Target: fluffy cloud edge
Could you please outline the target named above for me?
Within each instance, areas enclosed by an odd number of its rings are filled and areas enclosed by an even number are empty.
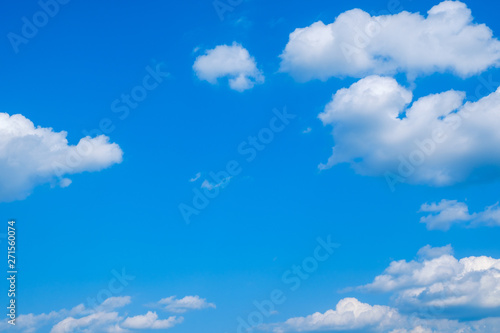
[[[465,3],[457,1],[444,1],[428,10],[426,18],[418,13],[410,13],[399,8],[392,8],[383,15],[373,16],[360,9],[353,9],[340,14],[332,23],[328,24],[318,21],[305,28],[298,28],[290,34],[288,42],[281,55],[280,71],[288,73],[299,81],[306,81],[315,79],[326,80],[331,77],[361,77],[374,74],[392,75],[397,72],[405,72],[412,76],[437,72],[451,72],[463,77],[468,77],[500,64],[500,43],[493,35],[491,30],[486,25],[473,23],[471,12]]]
[[[121,327],[128,329],[166,329],[174,327],[174,326],[183,322],[185,318],[181,317],[172,316],[166,319],[158,319],[158,315],[154,312],[149,311],[144,315],[139,315],[131,317],[128,317],[122,322]]]
[[[265,79],[263,73],[258,68],[254,57],[240,44],[233,42],[233,45],[219,45],[212,49],[207,50],[204,54],[197,57],[193,65],[193,69],[200,80],[209,82],[211,84],[216,84],[219,79],[227,79],[230,88],[239,92],[251,89],[257,84],[263,84]]]
[[[418,311],[418,309],[431,309],[443,315],[459,318],[472,314],[485,317],[493,310],[500,310],[500,259],[484,256],[472,256],[458,259],[454,256],[451,245],[439,248],[427,246],[419,250],[418,259],[409,261],[404,260],[392,261],[382,274],[375,277],[374,281],[357,289],[361,291],[392,293],[393,299],[398,308],[407,311]]]
[[[215,309],[216,305],[197,295],[192,296],[186,296],[182,298],[178,299],[174,296],[164,298],[156,303],[161,306],[166,310],[173,313],[184,313],[191,310],[199,310],[211,308]]]
[[[408,315],[402,314],[396,309],[388,306],[363,303],[355,298],[344,298],[339,301],[334,309],[328,310],[323,313],[319,312],[303,317],[294,317],[283,322],[260,326],[259,328],[264,331],[272,330],[273,333],[299,332],[318,332],[322,331],[347,332],[352,331],[356,332],[377,333],[487,333],[495,332],[495,328],[500,326],[500,317],[494,317],[466,322],[456,320],[420,318],[414,314]]]
[[[23,199],[30,195],[37,186],[49,183],[53,184],[58,182],[61,187],[68,187],[72,181],[64,176],[78,173],[99,171],[122,162],[123,150],[115,143],[109,143],[109,137],[102,135],[92,138],[87,136],[79,140],[78,144],[74,145],[68,144],[66,131],[56,132],[51,128],[36,126],[31,121],[21,114],[10,115],[6,113],[0,113],[0,202],[5,202]]]
[[[155,311],[149,311],[145,314],[140,314],[132,316],[122,309],[131,304],[132,300],[130,296],[117,296],[115,297],[109,297],[100,304],[93,307],[87,307],[82,303],[70,310],[62,309],[58,311],[53,311],[48,314],[23,314],[19,315],[16,322],[16,326],[13,326],[5,320],[0,321],[0,330],[10,330],[28,333],[33,332],[38,332],[41,328],[50,327],[50,333],[66,333],[78,331],[84,331],[90,333],[99,333],[103,332],[114,333],[136,332],[142,330],[163,330],[172,328],[184,322],[184,317],[175,315],[171,316],[161,320]],[[175,300],[177,305],[175,309],[183,311],[175,311],[176,313],[205,308],[215,308],[215,304],[206,302],[206,300],[197,296],[188,296],[183,298]]]
[[[392,191],[398,183],[421,184],[435,186],[447,186],[467,181],[482,181],[500,176],[500,157],[496,148],[500,143],[500,137],[496,134],[500,121],[496,111],[496,106],[500,101],[500,88],[474,102],[464,102],[465,93],[452,90],[421,97],[414,101],[412,91],[400,85],[393,77],[369,76],[354,83],[349,87],[338,90],[318,117],[324,124],[333,126],[332,134],[335,144],[331,156],[326,164],[320,164],[319,169],[327,169],[341,163],[349,163],[358,174],[372,176],[384,177]],[[486,168],[489,172],[480,172]]]
[[[451,227],[455,225],[468,228],[474,228],[483,226],[496,227],[500,226],[500,207],[498,202],[490,206],[487,206],[483,211],[472,213],[470,213],[468,205],[464,202],[460,202],[456,200],[451,200],[443,199],[439,202],[423,203],[419,211],[428,215],[421,217],[420,222],[425,224],[428,230],[437,230],[448,231]]]

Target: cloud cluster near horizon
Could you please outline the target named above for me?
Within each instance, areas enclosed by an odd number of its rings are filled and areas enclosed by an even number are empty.
[[[434,202],[429,204],[425,203],[421,207],[419,212],[428,213],[428,215],[421,217],[420,222],[426,224],[427,229],[432,230],[441,230],[446,231],[450,229],[452,225],[458,225],[469,228],[483,226],[500,226],[500,208],[498,202],[493,205],[486,207],[483,211],[475,213],[469,213],[469,209],[466,203],[455,200],[448,200],[444,199],[439,202]]]
[[[413,312],[423,308],[440,307],[448,316],[459,317],[469,314],[475,311],[494,309],[500,310],[500,259],[484,256],[477,257],[473,256],[457,259],[453,256],[451,246],[436,249],[428,246],[420,250],[418,259],[410,261],[401,260],[391,262],[388,268],[371,283],[361,287],[360,290],[394,293],[394,300],[398,307]]]
[[[51,327],[50,333],[67,333],[76,332],[99,333],[103,332],[114,333],[137,332],[145,330],[163,330],[171,328],[184,322],[184,318],[180,316],[170,316],[165,319],[160,319],[156,312],[150,311],[143,315],[129,316],[126,312],[122,315],[119,310],[131,304],[131,296],[120,296],[118,297],[109,297],[97,307],[93,308],[87,308],[83,303],[70,310],[63,309],[58,311],[53,311],[47,314],[33,314],[19,315],[16,326],[12,327],[6,320],[0,321],[0,330],[9,328],[12,330],[27,333],[36,332],[45,327]],[[165,298],[156,303],[159,305],[167,304],[163,300],[174,300],[172,308],[166,307],[166,312],[177,313],[182,313],[192,310],[199,310],[207,308],[215,308],[215,304],[206,302],[206,300],[196,296],[187,296],[177,301],[172,297]]]
[[[388,268],[371,283],[358,287],[357,291],[391,293],[393,306],[372,305],[360,302],[358,299],[350,297],[340,300],[335,308],[322,313],[318,312],[308,316],[291,318],[283,322],[265,327],[272,328],[276,333],[310,331],[342,331],[361,330],[365,332],[418,333],[490,332],[500,324],[500,318],[494,315],[500,308],[500,260],[486,256],[476,257],[472,256],[460,259],[454,258],[452,249],[450,245],[438,248],[427,246],[419,250],[417,259],[410,261],[401,260],[391,262]],[[470,321],[461,321],[470,317],[476,318]]]
[[[260,328],[265,331],[270,330],[275,333],[296,332],[319,332],[323,331],[334,332],[351,332],[378,333],[472,333],[492,333],[500,324],[500,317],[492,317],[476,320],[463,322],[458,320],[442,319],[426,319],[413,315],[409,315],[399,312],[396,308],[382,305],[371,305],[360,301],[356,298],[344,298],[339,301],[334,308],[322,313],[318,312],[304,317],[297,317],[291,318],[282,323],[264,325]]]

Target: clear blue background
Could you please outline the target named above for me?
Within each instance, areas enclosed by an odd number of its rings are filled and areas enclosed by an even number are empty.
[[[6,36],[10,32],[20,33],[22,16],[31,16],[40,9],[36,1],[1,3],[0,47],[0,112],[21,113],[38,125],[68,132],[69,143],[76,144],[86,130],[95,129],[102,118],[110,118],[117,128],[108,136],[124,150],[124,162],[101,172],[72,175],[73,184],[65,189],[40,186],[24,201],[0,204],[0,222],[14,217],[18,222],[19,312],[38,313],[73,307],[107,287],[113,269],[137,276],[119,295],[132,295],[131,315],[144,314],[148,308],[143,305],[170,296],[198,295],[217,304],[217,308],[187,313],[185,322],[170,332],[235,332],[238,316],[246,317],[254,308],[252,301],[266,299],[273,288],[288,289],[280,279],[283,272],[312,254],[318,237],[331,236],[341,247],[294,293],[287,292],[288,300],[268,322],[275,322],[332,308],[342,297],[353,296],[372,304],[387,304],[386,295],[337,292],[344,288],[369,282],[394,259],[412,259],[423,245],[442,246],[451,243],[457,256],[482,255],[500,257],[499,228],[453,229],[446,233],[426,230],[417,211],[422,203],[447,199],[466,200],[472,212],[499,201],[498,182],[438,188],[402,185],[392,193],[383,179],[358,176],[346,164],[320,173],[316,167],[330,156],[333,141],[329,129],[316,118],[334,93],[356,79],[332,79],[326,82],[295,83],[288,75],[278,73],[280,55],[293,29],[307,26],[320,19],[329,24],[342,12],[357,7],[374,14],[387,8],[387,1],[245,1],[221,22],[210,1],[72,1],[15,54]],[[229,89],[225,83],[215,86],[198,80],[192,70],[193,61],[203,50],[235,41],[241,43],[254,57],[267,78],[265,83],[241,94]],[[220,171],[232,158],[242,162],[243,171],[187,226],[182,219],[177,205],[191,202],[193,188],[201,184],[187,181],[198,172]],[[171,75],[122,121],[111,110],[110,103],[142,82],[146,66],[164,62]],[[268,125],[273,108],[284,108],[298,116],[249,165],[237,152],[238,144]],[[436,74],[416,81],[415,97],[451,89],[464,90],[473,101],[477,78],[462,80],[449,75]],[[467,1],[477,22],[486,23],[497,35],[500,31],[497,4]],[[426,13],[437,1],[400,1],[406,11]],[[500,80],[500,71],[492,70],[484,74]],[[158,312],[163,319],[170,314]],[[310,126],[311,133],[301,133]]]

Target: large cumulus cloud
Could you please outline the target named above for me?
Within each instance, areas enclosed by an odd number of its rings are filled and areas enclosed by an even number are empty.
[[[328,24],[318,21],[307,27],[297,29],[290,34],[288,42],[281,56],[280,71],[289,73],[298,80],[304,81],[314,79],[326,80],[331,77],[353,76],[358,77],[374,74],[392,74],[396,72],[406,72],[412,76],[429,73],[449,71],[463,77],[470,76],[481,72],[490,67],[499,65],[500,55],[500,42],[493,36],[492,32],[485,24],[474,24],[470,9],[463,3],[458,1],[445,1],[429,9],[427,18],[419,14],[403,11],[393,15],[372,16],[361,9],[353,9],[339,15],[333,23]]]
[[[441,186],[450,185],[470,179],[478,181],[500,176],[500,133],[498,129],[500,125],[500,90],[495,91],[475,102],[464,102],[465,93],[451,90],[422,97],[414,102],[412,92],[399,84],[392,77],[370,76],[336,92],[319,117],[325,125],[332,125],[335,144],[332,155],[326,164],[319,165],[323,169],[342,163],[349,163],[359,174],[375,176],[385,176],[391,186],[401,182]]]
[[[500,323],[498,315],[500,308],[500,260],[489,256],[455,258],[451,245],[436,248],[428,245],[419,250],[417,259],[409,261],[401,260],[391,262],[388,268],[371,283],[357,288],[357,291],[388,293],[391,297],[392,305],[372,305],[351,297],[340,299],[333,309],[308,315],[289,318],[283,322],[262,326],[263,330],[272,330],[276,333],[318,331],[392,333],[496,333]]]

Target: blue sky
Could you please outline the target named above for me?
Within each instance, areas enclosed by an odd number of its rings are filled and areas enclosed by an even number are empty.
[[[440,259],[438,267],[446,267],[454,259],[480,257],[499,258],[500,219],[497,215],[499,163],[493,126],[500,119],[493,95],[500,84],[498,36],[500,29],[495,3],[465,1],[474,19],[466,28],[491,29],[492,37],[464,36],[455,31],[439,31],[446,23],[439,21],[425,31],[443,47],[413,57],[400,51],[417,44],[408,36],[397,36],[397,29],[376,35],[362,51],[374,53],[371,65],[335,62],[335,57],[312,42],[302,50],[288,36],[296,29],[309,27],[319,20],[329,25],[341,14],[356,7],[372,15],[420,12],[423,18],[438,1],[400,1],[394,8],[386,1],[280,1],[234,1],[231,10],[219,17],[212,1],[88,2],[68,1],[26,42],[13,47],[8,33],[22,35],[23,17],[30,19],[42,9],[36,1],[3,4],[0,86],[0,112],[24,117],[38,127],[67,132],[68,145],[73,146],[90,131],[105,127],[108,140],[83,163],[58,175],[40,171],[51,158],[38,157],[36,142],[8,141],[10,121],[2,117],[1,181],[0,221],[16,219],[18,232],[18,313],[35,316],[84,304],[86,311],[56,314],[53,319],[34,325],[34,332],[56,332],[55,325],[69,317],[78,318],[117,311],[121,318],[101,325],[67,327],[66,332],[106,332],[112,326],[134,331],[131,318],[154,311],[160,321],[176,315],[171,332],[238,332],[239,319],[259,311],[253,302],[268,300],[273,289],[283,290],[287,299],[254,331],[411,332],[440,332],[428,322],[410,322],[416,312],[408,304],[425,304],[426,298],[412,303],[400,295],[402,288],[432,287],[418,282],[383,291],[378,287],[356,288],[371,284],[395,260],[416,261],[411,268]],[[492,100],[476,106],[484,113],[452,133],[445,147],[430,156],[408,179],[391,190],[384,175],[397,169],[399,152],[405,156],[415,149],[375,117],[338,98],[327,121],[320,118],[341,88],[369,109],[379,101],[366,102],[355,88],[372,85],[371,91],[387,86],[383,107],[397,108],[406,91],[413,95],[399,111],[406,112],[419,98],[451,90],[465,92],[465,101],[475,102],[492,93]],[[334,309],[340,300],[354,300],[398,312],[403,319],[386,327],[361,317],[342,325],[327,321],[300,327],[288,319]],[[493,332],[489,325],[500,317],[500,304],[485,302],[479,292],[460,296],[476,300],[468,305],[447,303],[439,313],[431,311],[430,317],[466,327],[472,332]],[[340,244],[293,292],[282,275],[314,254],[319,238]],[[237,148],[266,129],[283,110],[294,116],[250,161]],[[111,105],[144,84],[144,78],[156,70],[161,71],[153,87],[125,116]],[[219,193],[187,223],[179,209],[181,204],[193,206],[193,190],[206,191],[207,187]],[[443,109],[451,102],[450,114],[462,110],[463,100],[452,92],[446,101],[423,103],[421,109]],[[219,185],[209,174],[225,169],[229,161],[236,161],[241,172]],[[156,303],[171,296],[199,298],[178,310]],[[92,308],[88,301],[102,292],[124,306]],[[334,146],[344,148],[347,161],[321,169],[318,165],[327,163]],[[106,293],[116,273],[124,271],[132,278],[118,292]],[[495,261],[484,271],[492,279],[491,292],[500,286],[500,263]],[[417,133],[407,141],[427,139],[424,129],[434,125],[411,123],[404,133]],[[0,326],[7,331],[27,331],[32,326],[22,326],[20,318],[18,327]],[[417,254],[426,244],[438,249],[432,254]],[[452,275],[434,280],[445,285],[457,277]],[[436,219],[419,224],[421,217],[442,214]],[[232,87],[228,81],[240,74],[243,81]],[[440,171],[450,169],[452,176],[442,180]],[[449,15],[466,16],[461,7]],[[23,189],[13,180],[25,176]],[[309,30],[321,44],[321,32]],[[22,167],[9,164],[18,158]],[[423,27],[416,19],[414,31]]]

